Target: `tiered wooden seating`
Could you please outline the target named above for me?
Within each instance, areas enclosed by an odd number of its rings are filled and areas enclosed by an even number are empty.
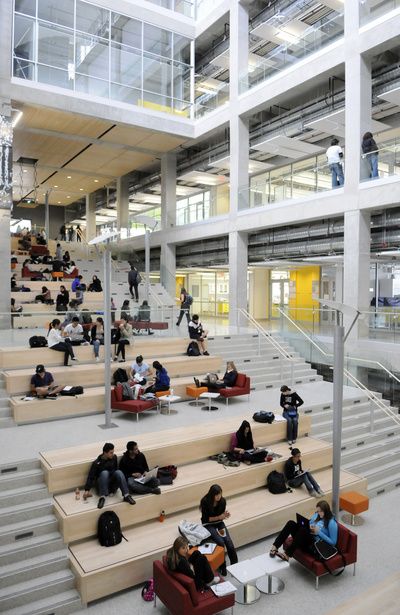
[[[29,303],[34,302],[37,295],[41,293],[42,286],[45,286],[49,288],[50,284],[57,284],[57,290],[51,290],[51,298],[55,301],[60,287],[60,283],[40,282],[40,288],[24,292],[19,291],[15,292],[11,292],[11,298],[15,299],[17,303]],[[103,304],[103,293],[92,293],[84,292],[84,300],[90,300],[91,303],[96,304],[100,306]],[[31,282],[25,284],[26,287],[32,289]],[[74,293],[70,294],[70,299],[74,299]]]
[[[150,465],[178,463],[178,476],[172,486],[162,487],[162,494],[137,497],[136,507],[129,507],[117,497],[107,498],[105,510],[115,510],[119,515],[127,541],[108,551],[100,547],[95,536],[97,519],[100,513],[96,508],[97,496],[85,502],[75,500],[73,491],[77,485],[83,485],[91,462],[101,450],[101,443],[42,453],[42,462],[49,490],[53,492],[69,491],[55,496],[55,507],[65,539],[69,544],[71,560],[83,601],[88,602],[139,583],[150,576],[153,560],[161,557],[177,535],[177,525],[181,519],[199,520],[198,502],[212,483],[219,482],[229,500],[227,505],[231,514],[228,525],[235,544],[239,546],[261,538],[278,530],[286,520],[293,517],[296,511],[308,515],[314,510],[315,502],[302,488],[280,495],[272,495],[265,488],[266,474],[273,469],[281,470],[288,453],[287,446],[281,442],[285,438],[286,422],[277,422],[270,424],[252,424],[256,444],[273,444],[273,450],[282,454],[282,458],[271,463],[227,469],[207,459],[209,455],[227,448],[231,434],[245,417],[235,417],[197,427],[185,427],[141,436],[139,440],[140,447],[146,454]],[[301,416],[299,428],[299,446],[303,453],[304,464],[311,468],[330,500],[331,464],[331,446],[327,443],[306,437],[310,427],[310,417]],[[341,477],[342,489],[366,490],[366,481],[344,471]],[[118,456],[122,453],[128,440],[139,437],[129,435],[114,442]],[[166,510],[167,518],[163,524],[158,523],[157,518],[161,509]]]

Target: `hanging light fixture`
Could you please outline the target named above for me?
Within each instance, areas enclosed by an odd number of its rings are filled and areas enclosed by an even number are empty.
[[[0,208],[5,209],[11,208],[12,174],[12,166],[11,162],[12,158],[12,146],[13,132],[12,123],[10,119],[0,114]]]

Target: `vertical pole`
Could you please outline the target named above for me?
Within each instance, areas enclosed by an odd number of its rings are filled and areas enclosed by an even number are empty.
[[[48,243],[50,238],[49,223],[49,191],[47,190],[45,194],[45,226],[46,240]]]
[[[111,312],[110,308],[111,298],[111,253],[109,239],[105,245],[103,254],[104,276],[104,293],[103,297],[104,325],[104,370],[105,392],[105,400],[104,404],[105,412],[105,424],[100,426],[106,429],[117,426],[111,422],[112,411],[111,410]]]
[[[332,483],[332,510],[334,515],[338,518],[339,508],[340,469],[341,463],[341,448],[342,426],[343,394],[343,380],[344,358],[344,326],[337,324],[334,331],[334,355],[333,390],[333,460]]]
[[[147,301],[149,301],[150,279],[150,232],[147,226],[145,226],[145,296]]]

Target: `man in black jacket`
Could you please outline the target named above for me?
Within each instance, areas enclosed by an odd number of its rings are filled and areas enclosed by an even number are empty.
[[[121,471],[117,469],[117,457],[114,453],[114,445],[111,443],[106,443],[103,447],[103,451],[92,464],[86,481],[84,494],[83,495],[84,499],[90,496],[90,491],[93,486],[97,484],[100,497],[98,503],[98,509],[103,508],[107,496],[118,488],[121,490],[124,501],[132,505],[136,503],[134,499],[130,496],[128,486],[124,475]]]
[[[296,442],[298,431],[298,409],[304,402],[296,392],[291,390],[288,386],[284,385],[281,388],[280,405],[283,409],[283,416],[287,422],[287,438],[289,446],[290,446]]]
[[[158,494],[162,493],[159,487],[160,481],[156,478],[151,478],[148,483],[143,484],[135,480],[143,477],[144,473],[149,471],[149,469],[145,455],[141,453],[136,442],[130,440],[127,444],[127,449],[120,461],[119,466],[119,470],[122,471],[127,481],[128,486],[131,492],[139,494],[145,494],[149,493]]]

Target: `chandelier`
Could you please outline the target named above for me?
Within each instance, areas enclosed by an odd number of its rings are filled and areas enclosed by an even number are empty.
[[[0,208],[10,208],[11,204],[12,178],[12,149],[13,129],[11,120],[0,114]]]

